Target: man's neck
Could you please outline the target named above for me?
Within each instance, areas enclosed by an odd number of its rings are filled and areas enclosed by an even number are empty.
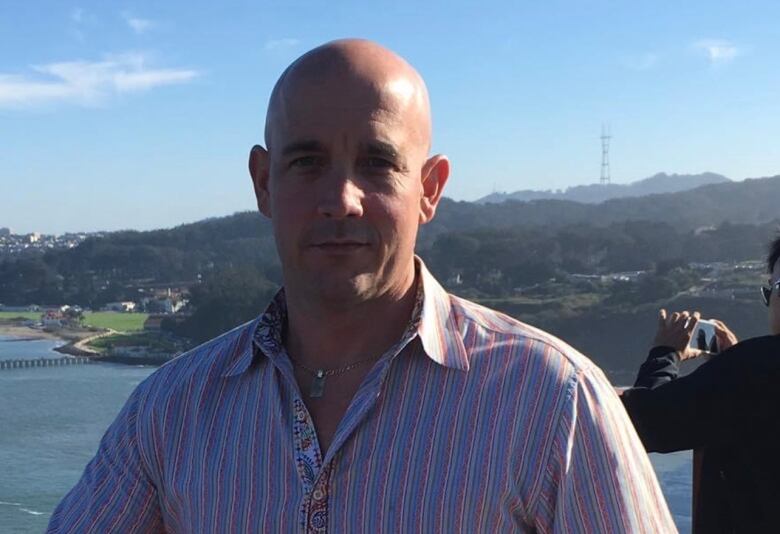
[[[394,291],[389,291],[377,298],[342,307],[312,305],[311,300],[305,305],[287,290],[287,324],[285,344],[291,357],[310,367],[329,369],[338,368],[360,360],[379,357],[400,339],[408,325],[415,306],[417,281],[412,267],[410,279]]]

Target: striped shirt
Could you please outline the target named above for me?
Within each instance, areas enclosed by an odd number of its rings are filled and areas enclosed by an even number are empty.
[[[167,363],[138,386],[106,434],[79,482],[65,497],[51,517],[49,532],[106,533],[156,532],[197,533],[292,532],[372,533],[441,532],[663,533],[676,531],[647,456],[609,382],[593,363],[560,340],[504,315],[446,293],[419,261],[418,306],[406,334],[372,366],[340,423],[326,454],[321,455],[312,421],[301,396],[280,335],[287,317],[283,290],[261,316]]]

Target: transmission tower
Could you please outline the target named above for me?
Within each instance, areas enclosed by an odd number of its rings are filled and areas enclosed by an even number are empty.
[[[609,157],[609,143],[611,138],[609,126],[607,125],[602,125],[602,133],[600,138],[602,146],[602,157],[601,168],[600,183],[603,185],[607,185],[611,183]]]

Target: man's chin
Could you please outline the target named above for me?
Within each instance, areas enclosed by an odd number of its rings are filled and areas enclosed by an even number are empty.
[[[322,302],[337,305],[349,305],[369,300],[373,294],[368,274],[360,274],[349,277],[319,277],[314,283],[313,294],[317,294]]]

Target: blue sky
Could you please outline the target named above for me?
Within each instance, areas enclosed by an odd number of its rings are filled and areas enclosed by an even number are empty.
[[[780,2],[638,1],[454,2],[360,2],[354,1],[198,2],[0,2],[0,224],[21,232],[59,233],[64,231],[162,228],[255,207],[246,167],[248,148],[261,141],[266,102],[272,86],[285,66],[304,51],[336,37],[362,37],[376,40],[406,57],[423,75],[429,85],[434,113],[434,151],[449,154],[454,170],[445,194],[455,199],[474,200],[495,190],[554,189],[599,181],[601,124],[610,123],[612,182],[627,183],[661,171],[681,173],[718,172],[736,180],[780,174],[780,31]]]

